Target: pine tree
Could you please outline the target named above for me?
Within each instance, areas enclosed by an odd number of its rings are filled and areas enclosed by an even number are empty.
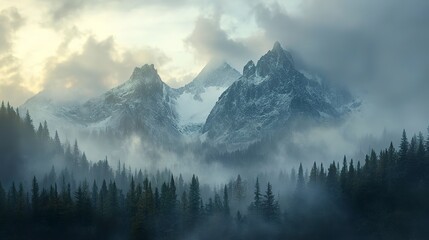
[[[223,204],[221,200],[221,198],[218,192],[215,192],[214,199],[214,213],[221,213],[223,209]]]
[[[26,115],[24,120],[24,124],[26,128],[27,134],[29,134],[29,135],[34,133],[34,130],[33,121],[30,115],[28,110],[27,109]]]
[[[399,155],[399,160],[401,165],[403,165],[407,160],[408,154],[409,144],[405,130],[403,130],[400,146]]]
[[[262,202],[259,183],[259,178],[256,179],[254,194],[254,200],[250,206],[249,209],[252,213],[254,215],[258,216],[261,214],[262,206]]]
[[[85,152],[83,152],[79,166],[80,166],[80,169],[83,175],[87,175],[89,172],[89,165],[90,165],[88,160],[87,159]]]
[[[108,208],[109,204],[108,199],[108,192],[107,185],[105,180],[103,180],[99,195],[98,200],[98,212],[101,217],[102,218],[106,218],[108,213]]]
[[[387,150],[383,151],[381,151],[379,155],[379,163],[377,169],[377,182],[382,188],[386,189],[387,187],[387,171],[389,163],[388,154]]]
[[[426,155],[425,143],[423,142],[425,141],[424,138],[423,134],[420,131],[418,138],[417,156],[418,164],[419,174],[423,174],[422,173],[424,169],[424,163]]]
[[[50,140],[50,135],[47,123],[47,121],[44,121],[43,125],[43,129],[42,134],[44,140],[46,141],[50,141],[51,139]]]
[[[134,179],[132,176],[129,190],[127,194],[127,207],[130,214],[133,215],[135,214],[137,207],[137,202],[138,202],[136,190]]]
[[[239,204],[243,201],[245,197],[244,192],[245,192],[244,189],[243,183],[240,175],[238,175],[234,185],[234,195],[235,199]]]
[[[181,198],[180,205],[181,203],[182,218],[186,220],[188,218],[189,204],[188,195],[186,191],[187,190],[183,191]]]
[[[161,185],[161,193],[160,200],[161,208],[166,210],[165,211],[167,212],[169,201],[169,188],[165,182]]]
[[[409,144],[405,130],[403,130],[403,132],[399,149],[399,154],[398,152],[399,157],[397,161],[395,179],[395,186],[396,184],[399,189],[402,189],[398,191],[402,191],[406,189],[408,183],[406,182],[405,181],[408,176],[409,172],[408,171],[408,162],[410,154],[409,153]]]
[[[93,182],[91,193],[91,204],[93,209],[97,209],[98,207],[98,187],[95,180]]]
[[[141,222],[143,227],[142,232],[144,238],[150,238],[154,233],[154,229],[155,227],[154,222],[155,205],[154,196],[151,185],[151,184],[146,177],[143,183],[143,194],[138,204],[137,215],[137,219],[141,219],[137,222]]]
[[[77,140],[75,140],[73,148],[72,157],[72,169],[77,170],[78,170],[78,166],[80,158],[80,151],[78,145]]]
[[[426,154],[427,152],[429,156],[429,126],[427,129],[428,134],[426,140],[426,145],[425,143],[426,149]]]
[[[116,184],[114,181],[109,183],[108,194],[108,215],[110,219],[114,218],[118,214],[119,210],[118,191],[116,185]]]
[[[59,138],[58,133],[59,132],[55,131],[54,141],[55,149],[57,154],[63,154],[63,150],[60,139]]]
[[[312,168],[310,172],[309,181],[309,185],[313,186],[313,187],[317,185],[318,179],[318,177],[319,171],[317,167],[316,162],[314,162]]]
[[[84,223],[90,221],[91,211],[91,200],[89,192],[89,187],[86,181],[82,182],[84,183],[79,184],[77,191],[75,192],[76,206],[76,212],[79,219]]]
[[[343,161],[343,165],[340,174],[340,184],[341,188],[343,191],[343,193],[346,193],[347,191],[347,176],[348,172],[347,169],[348,169],[346,156],[344,156]]]
[[[193,175],[190,186],[189,193],[189,213],[191,222],[191,226],[192,226],[196,223],[199,218],[200,214],[200,199],[201,201],[200,192],[198,178],[194,175]]]
[[[27,203],[26,199],[26,195],[24,191],[24,188],[22,183],[20,183],[18,188],[17,201],[17,216],[22,217],[25,215],[26,211]]]
[[[263,215],[264,219],[268,222],[277,222],[279,221],[280,213],[278,204],[275,200],[274,196],[272,192],[272,187],[270,183],[268,183],[266,192],[264,196],[264,199],[262,203]]]
[[[368,166],[369,174],[369,179],[370,181],[375,183],[376,181],[377,164],[378,160],[377,155],[374,150],[372,150],[370,155],[369,162],[369,168]]]
[[[298,173],[297,183],[296,190],[297,193],[300,193],[304,191],[305,181],[303,170],[302,164],[300,162]]]
[[[426,154],[423,166],[423,170],[426,174],[425,175],[424,180],[426,187],[426,189],[429,189],[429,174],[427,174],[429,171],[429,126],[427,130],[428,131],[428,135],[426,141],[426,146],[425,144],[426,150]],[[427,194],[429,197],[429,191],[426,192],[428,192]]]
[[[36,134],[39,139],[40,142],[44,141],[43,140],[43,127],[41,123],[39,123],[38,130],[37,128]]]
[[[333,162],[330,166],[328,170],[328,173],[326,183],[328,191],[331,193],[334,198],[336,198],[338,195],[338,179],[337,168],[335,162]]]
[[[323,185],[325,184],[326,180],[326,175],[325,170],[322,162],[320,168],[319,179],[320,185],[324,186]]]
[[[394,180],[395,176],[394,177],[395,173],[397,164],[397,153],[395,148],[394,147],[392,141],[387,151],[387,155],[388,163],[386,171],[386,176],[387,186],[389,191],[393,189]]]
[[[156,186],[154,194],[154,208],[155,214],[159,214],[160,210],[160,197],[158,188]]]
[[[174,179],[173,174],[170,179],[170,183],[168,189],[168,208],[173,215],[176,208],[177,203],[177,199],[176,188]]]
[[[34,175],[32,183],[32,207],[34,216],[37,216],[39,212],[40,203],[39,198],[39,186],[36,178]]]
[[[72,214],[73,210],[73,200],[71,194],[71,187],[69,182],[67,185],[67,186],[62,189],[61,195],[61,199],[63,207],[62,211],[64,216],[69,216]],[[42,193],[40,198],[41,200],[42,198]],[[41,202],[43,202],[42,199]],[[42,192],[43,194],[43,191]]]
[[[356,184],[355,185],[356,177],[356,171],[354,166],[353,159],[351,159],[349,166],[349,168],[347,178],[347,184],[348,194],[352,194],[355,188]]]
[[[231,215],[230,214],[230,210],[229,203],[228,194],[227,187],[225,184],[224,189],[223,202],[224,214],[227,216]]]

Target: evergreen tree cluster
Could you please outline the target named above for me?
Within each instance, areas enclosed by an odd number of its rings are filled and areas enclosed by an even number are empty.
[[[413,136],[409,142],[404,129],[398,152],[392,144],[378,154],[373,149],[365,158],[363,164],[359,161],[357,163],[344,157],[341,165],[337,162],[331,162],[326,173],[323,165],[314,163],[307,179],[303,173],[302,166],[300,166],[296,184],[296,189],[286,209],[284,216],[284,224],[295,229],[284,234],[292,238],[305,238],[318,236],[324,239],[358,237],[368,239],[424,239],[429,236],[429,232],[426,227],[429,223],[429,151],[429,136],[425,139],[422,133]]]
[[[392,144],[378,153],[373,150],[361,161],[348,160],[346,155],[341,162],[333,162],[325,166],[314,162],[309,170],[300,164],[297,172],[294,168],[289,174],[281,172],[277,181],[268,175],[259,175],[254,179],[247,181],[239,175],[225,185],[212,189],[200,184],[199,178],[194,175],[188,183],[184,181],[182,175],[176,177],[167,169],[153,173],[130,168],[119,162],[115,171],[109,164],[107,159],[92,163],[80,149],[77,141],[61,143],[57,133],[51,138],[46,121],[34,128],[29,112],[23,117],[7,103],[0,106],[0,239],[119,239],[323,239],[427,239],[429,234],[429,135],[425,137],[420,133],[409,138],[404,130],[398,150]],[[36,166],[40,169],[51,169],[45,173],[28,171]],[[278,192],[274,193],[273,184]]]
[[[34,174],[38,175],[42,173],[37,169],[49,169],[52,165],[67,166],[68,170],[78,173],[83,176],[87,174],[90,168],[90,164],[85,154],[80,151],[76,140],[72,146],[67,141],[62,145],[57,131],[52,138],[46,121],[38,125],[37,129],[34,127],[32,119],[28,111],[26,112],[25,116],[21,116],[19,110],[12,107],[8,104],[2,102],[0,108],[0,182],[9,183],[14,180],[23,179],[30,174]]]
[[[169,182],[163,182],[160,189],[145,177],[141,183],[132,177],[127,193],[117,187],[116,182],[112,181],[93,182],[92,186],[85,180],[79,183],[73,192],[70,182],[60,187],[55,183],[47,188],[40,186],[36,177],[33,178],[30,190],[26,191],[22,183],[17,185],[13,182],[7,190],[0,182],[0,237],[10,237],[39,239],[56,237],[61,238],[108,239],[117,236],[136,239],[175,239],[185,235],[200,226],[202,222],[214,217],[219,221],[227,223],[231,220],[229,210],[228,190],[225,185],[222,198],[215,192],[214,202],[210,199],[206,205],[200,195],[200,189],[197,176],[193,176],[189,185],[189,189],[184,191],[180,201],[177,196],[177,190],[175,178],[171,175]],[[26,232],[20,232],[24,228]]]

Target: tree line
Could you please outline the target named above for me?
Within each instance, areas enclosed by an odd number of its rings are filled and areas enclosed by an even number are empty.
[[[0,110],[0,238],[69,238],[96,239],[100,238],[167,239],[262,239],[424,239],[428,237],[429,210],[429,138],[420,133],[409,138],[404,130],[397,150],[392,143],[377,154],[373,149],[361,162],[345,158],[341,161],[328,164],[314,162],[308,170],[301,163],[296,172],[293,168],[290,173],[281,173],[278,178],[262,175],[242,179],[240,175],[223,185],[212,188],[202,185],[195,174],[189,181],[184,181],[181,175],[175,176],[167,169],[154,173],[130,168],[120,164],[114,171],[106,159],[91,163],[79,148],[78,143],[61,143],[57,133],[51,138],[46,123],[40,124],[36,131],[28,113],[23,117],[9,105],[2,103]],[[44,174],[31,174],[20,170],[40,161],[51,170]],[[53,167],[53,163],[58,161],[63,164],[63,168]]]

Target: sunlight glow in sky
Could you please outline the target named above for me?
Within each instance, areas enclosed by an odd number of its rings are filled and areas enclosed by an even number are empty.
[[[143,1],[131,0],[127,1],[109,0],[105,1],[95,0],[84,1],[80,0],[24,0],[16,1],[0,0],[0,61],[3,65],[0,69],[0,98],[10,101],[14,105],[22,104],[29,97],[51,86],[55,82],[56,88],[60,81],[64,90],[74,87],[85,87],[84,82],[91,81],[102,82],[100,91],[94,91],[94,96],[128,79],[134,67],[149,63],[154,63],[164,81],[174,87],[181,86],[190,81],[211,58],[222,58],[229,62],[240,71],[249,57],[256,57],[272,45],[272,41],[265,38],[262,29],[255,23],[255,9],[261,4],[269,6],[277,3],[270,1],[195,1],[191,0],[175,1]],[[228,44],[237,44],[252,49],[246,56],[230,56],[217,50]],[[281,5],[291,12],[297,10],[297,0],[288,0]],[[58,74],[59,70],[69,74]],[[99,69],[93,64],[99,62]],[[87,43],[92,40],[92,45]]]

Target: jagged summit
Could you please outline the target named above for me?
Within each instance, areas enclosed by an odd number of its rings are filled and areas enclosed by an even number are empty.
[[[256,67],[253,61],[251,60],[244,66],[243,71],[243,76],[247,78],[248,78],[255,74],[256,72]]]
[[[282,48],[279,42],[276,42],[271,50],[269,51],[263,56],[259,59],[256,66],[257,70],[257,75],[263,78],[270,74],[287,74],[292,67],[293,69],[294,63],[293,59],[290,53]]]
[[[243,70],[243,77],[250,82],[255,84],[259,84],[264,81],[268,79],[268,76],[281,75],[287,74],[294,66],[294,62],[292,57],[290,53],[282,48],[279,42],[275,42],[273,48],[258,60],[256,65],[251,59],[244,67]]]
[[[219,61],[213,60],[208,63],[194,79],[194,80],[183,87],[183,90],[192,92],[196,93],[201,92],[204,88],[209,87],[229,87],[234,81],[238,79],[241,75],[237,70],[231,67],[228,63],[224,61]]]
[[[198,134],[207,118],[208,115],[221,94],[234,82],[240,78],[241,74],[224,61],[210,61],[195,78],[192,82],[183,87],[178,90],[179,94],[176,101],[176,108],[179,116],[178,121],[181,131],[186,134]]]
[[[250,61],[243,67],[243,76],[229,87],[221,96],[211,111],[203,128],[205,139],[213,144],[226,146],[229,151],[242,148],[265,137],[277,134],[283,131],[296,120],[304,119],[313,122],[322,122],[340,119],[349,109],[348,105],[354,99],[350,98],[343,98],[343,93],[332,88],[327,87],[316,81],[307,78],[295,68],[291,54],[282,48],[280,43],[276,42],[271,50],[261,57],[255,66],[254,61]],[[343,99],[341,102],[336,99]]]
[[[153,64],[146,64],[141,67],[136,67],[133,72],[128,81],[131,82],[151,83],[156,82],[162,82],[160,77],[159,77],[158,73]]]
[[[280,43],[277,41],[276,41],[273,46],[272,51],[283,51],[283,48],[282,48]]]
[[[226,145],[229,150],[245,147],[265,137],[277,134],[284,131],[294,119],[310,119],[314,122],[323,122],[340,119],[346,113],[351,111],[354,99],[347,92],[339,90],[320,81],[309,78],[296,69],[291,54],[282,47],[277,41],[270,50],[257,61],[249,61],[243,68],[243,76],[225,61],[210,61],[195,78],[192,82],[181,88],[173,89],[163,82],[153,64],[147,64],[135,68],[128,81],[100,95],[85,102],[72,105],[54,105],[40,96],[31,99],[24,104],[32,113],[35,121],[48,119],[51,126],[73,127],[80,131],[103,131],[110,128],[123,133],[136,133],[148,140],[160,143],[170,144],[189,137],[196,137],[203,141],[217,145]]]
[[[73,112],[70,113],[76,121],[80,121],[90,130],[103,130],[109,128],[125,133],[133,132],[148,138],[152,141],[160,143],[166,139],[172,140],[179,136],[176,124],[177,115],[174,106],[174,100],[170,97],[175,94],[174,90],[162,81],[153,64],[146,64],[139,68],[135,68],[129,80],[125,82],[117,87],[110,90],[98,97],[89,100]]]

